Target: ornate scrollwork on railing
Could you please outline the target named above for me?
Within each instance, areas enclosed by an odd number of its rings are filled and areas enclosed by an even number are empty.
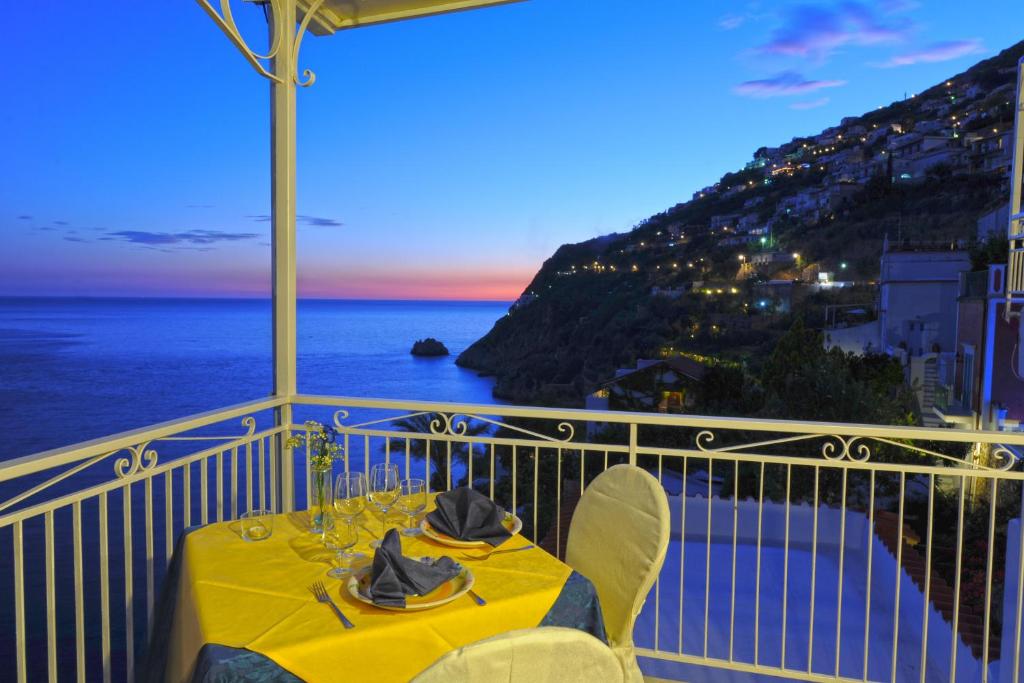
[[[157,450],[149,448],[150,442],[145,442],[125,449],[131,456],[117,459],[114,464],[114,470],[117,478],[122,479],[133,476],[140,472],[149,470],[156,466],[158,458]]]
[[[266,54],[257,52],[249,46],[238,28],[230,8],[230,0],[220,0],[220,13],[211,5],[209,0],[196,0],[259,74],[279,84],[284,84],[284,79],[271,72],[269,62],[282,54],[283,30],[283,16],[281,0],[265,0],[271,14],[274,28],[271,44]],[[298,62],[301,43],[311,21],[325,0],[314,0],[305,12],[293,39],[291,51],[287,56],[291,61],[292,74],[290,79],[301,87],[309,87],[316,81],[316,75],[311,69],[304,69],[299,75]],[[282,0],[291,4],[295,0]]]
[[[439,413],[441,419],[433,418],[430,426],[432,433],[456,436],[466,436],[469,429],[468,425],[470,421],[477,421],[538,439],[544,441],[554,443],[566,443],[573,439],[575,432],[573,425],[568,422],[561,422],[555,427],[562,437],[551,436],[476,414],[449,414]]]
[[[332,418],[332,422],[337,429],[344,429],[349,428],[341,421],[348,419],[350,415],[349,411],[344,409],[340,409],[335,411]]]
[[[833,462],[843,461],[868,463],[874,455],[873,446],[883,444],[915,454],[929,456],[954,465],[979,470],[1009,470],[1020,461],[1020,457],[1006,445],[994,445],[985,458],[977,455],[959,458],[904,441],[878,436],[845,436],[834,434],[801,434],[775,439],[713,447],[717,435],[710,430],[702,430],[695,436],[694,444],[699,451],[711,453],[741,453],[765,455],[760,449],[776,445],[819,439],[824,440],[818,453],[825,459]]]
[[[831,435],[825,438],[834,439],[823,444],[821,450],[822,456],[829,460],[848,460],[858,462],[866,462],[870,460],[872,453],[870,446],[863,442],[853,445],[863,438],[857,436],[846,438],[836,435]]]
[[[256,429],[256,422],[255,418],[251,416],[247,416],[241,420],[242,425],[246,427],[247,431],[243,438],[250,437],[255,433]]]
[[[334,424],[339,430],[350,432],[378,425],[385,425],[405,421],[413,423],[418,418],[425,418],[421,424],[422,434],[429,435],[470,438],[475,436],[471,431],[471,423],[477,422],[508,430],[550,443],[567,443],[573,440],[576,431],[572,423],[564,421],[556,424],[555,429],[561,436],[547,435],[477,414],[465,413],[447,413],[427,411],[421,411],[371,420],[353,424],[344,424],[349,417],[349,411],[342,409],[334,413]],[[416,432],[409,432],[409,436],[414,436]]]
[[[186,436],[171,435],[148,439],[137,444],[123,447],[99,453],[76,462],[65,469],[19,493],[5,500],[0,501],[0,512],[15,506],[67,479],[122,453],[113,463],[114,474],[117,480],[129,480],[135,476],[147,477],[158,465],[158,451],[150,446],[155,441],[177,442],[218,441],[241,443],[252,440],[256,433],[257,427],[256,417],[247,416],[241,419],[241,423],[245,428],[245,433],[240,435],[208,434],[201,434]],[[132,481],[125,481],[126,486]]]
[[[993,448],[990,454],[990,461],[994,469],[1007,471],[1013,468],[1019,461],[1020,457],[1005,445],[1000,444]]]

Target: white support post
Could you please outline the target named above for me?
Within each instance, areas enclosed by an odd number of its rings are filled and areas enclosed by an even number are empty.
[[[280,0],[278,12],[269,13],[270,44],[280,39],[280,47],[273,59],[271,70],[276,78],[270,81],[271,116],[271,184],[273,312],[273,395],[280,397],[291,397],[297,393],[296,369],[296,86],[293,78],[295,71],[293,44],[295,40],[296,12],[294,0]],[[294,453],[282,447],[289,433],[285,432],[280,437],[277,478],[281,511],[294,510]],[[286,426],[292,424],[292,404],[287,402],[275,411],[276,424]]]

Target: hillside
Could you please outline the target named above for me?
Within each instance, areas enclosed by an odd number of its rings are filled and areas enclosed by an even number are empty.
[[[913,97],[841,122],[819,133],[755,151],[752,162],[694,194],[693,198],[650,217],[631,231],[560,247],[543,265],[510,313],[458,358],[459,364],[496,377],[495,396],[518,402],[577,406],[597,385],[640,358],[681,351],[739,361],[755,370],[796,317],[817,328],[823,324],[826,304],[872,304],[883,240],[974,241],[979,217],[1006,201],[1016,62],[1024,53],[1024,41]],[[821,278],[848,282],[849,286],[829,290],[810,286]]]

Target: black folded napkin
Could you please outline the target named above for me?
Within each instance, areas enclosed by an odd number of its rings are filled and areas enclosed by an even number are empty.
[[[493,501],[476,491],[467,487],[460,487],[436,496],[436,509],[428,514],[426,518],[432,527],[438,531],[453,538],[464,541],[483,541],[496,547],[512,536],[502,524],[505,514]]]
[[[424,595],[432,591],[442,584],[458,575],[461,570],[460,566],[447,556],[423,562],[405,557],[402,553],[399,534],[396,529],[390,529],[375,552],[372,568],[369,596],[375,604],[405,607],[405,595]]]

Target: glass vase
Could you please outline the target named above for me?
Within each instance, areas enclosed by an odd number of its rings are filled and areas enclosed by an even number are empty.
[[[322,534],[326,529],[330,529],[333,525],[333,494],[332,467],[320,468],[313,467],[310,471],[309,493],[310,497],[309,518],[310,528],[313,533]]]

